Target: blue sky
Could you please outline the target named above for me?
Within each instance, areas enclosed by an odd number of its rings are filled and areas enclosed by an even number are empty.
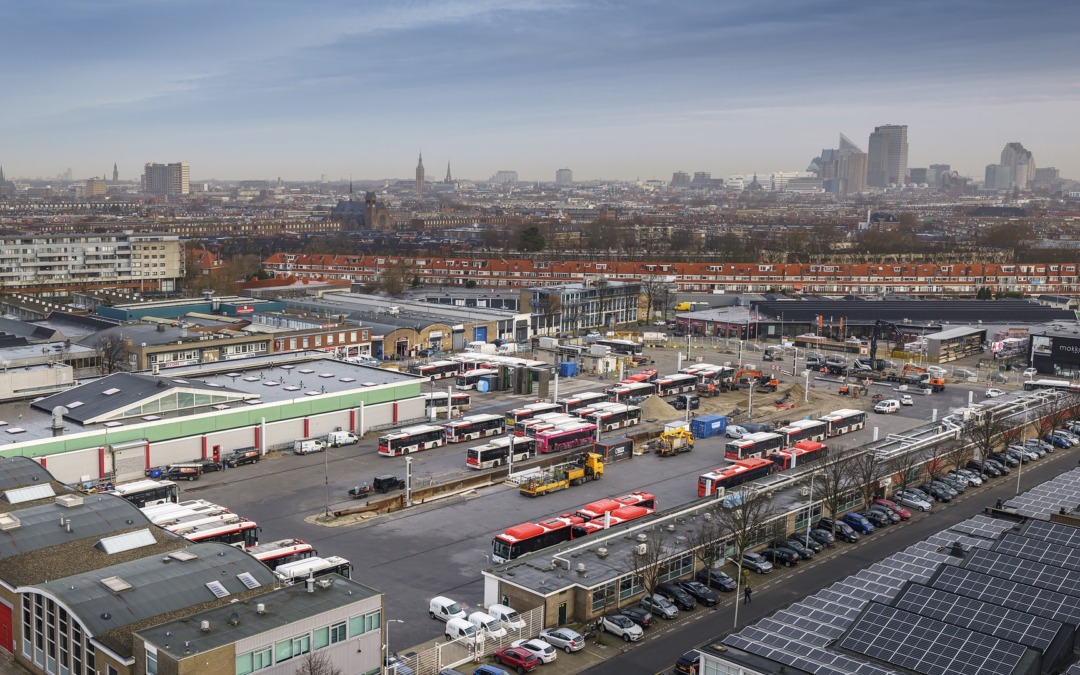
[[[9,175],[51,175],[71,166],[76,176],[100,175],[118,161],[122,178],[135,178],[146,161],[189,161],[193,177],[314,179],[319,176],[410,177],[421,147],[429,175],[441,179],[450,160],[456,176],[486,178],[499,169],[517,170],[523,179],[553,180],[555,169],[569,165],[577,178],[669,178],[673,170],[737,173],[801,170],[842,132],[863,147],[875,124],[909,124],[910,166],[944,163],[978,176],[1008,141],[1019,141],[1034,152],[1038,166],[1058,166],[1064,175],[1080,178],[1080,3],[947,0],[886,3],[819,0],[698,1],[516,0],[281,1],[131,0],[0,0],[0,161]]]

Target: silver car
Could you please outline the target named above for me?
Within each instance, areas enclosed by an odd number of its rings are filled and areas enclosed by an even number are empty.
[[[541,630],[539,636],[540,639],[557,648],[561,649],[568,654],[583,649],[585,645],[585,640],[583,636],[575,631],[564,627],[558,628],[546,628]]]
[[[728,426],[726,430],[726,434],[728,438],[735,439],[740,439],[748,433],[743,427],[736,425],[734,426]]]
[[[926,498],[925,494],[915,490],[899,491],[894,495],[894,500],[903,506],[917,509],[920,511],[927,512],[932,508],[932,504]]]
[[[641,607],[668,620],[673,619],[680,613],[676,606],[665,597],[659,594],[653,594],[651,597],[647,595],[642,598],[639,603]]]

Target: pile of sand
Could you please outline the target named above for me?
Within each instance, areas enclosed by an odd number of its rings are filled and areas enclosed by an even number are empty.
[[[639,406],[642,410],[642,418],[646,420],[653,419],[661,421],[668,421],[685,417],[685,411],[681,411],[677,410],[662,399],[656,396],[651,396],[644,401]]]

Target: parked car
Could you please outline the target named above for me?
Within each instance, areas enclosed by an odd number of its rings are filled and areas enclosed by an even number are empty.
[[[875,506],[882,506],[891,510],[899,516],[900,516],[901,520],[908,520],[911,516],[911,512],[904,508],[893,501],[884,499],[876,499],[871,504]]]
[[[960,470],[951,469],[944,477],[968,487],[975,486],[977,480],[981,483],[981,479],[976,479],[972,476]]]
[[[738,425],[728,426],[725,433],[728,438],[735,439],[740,439],[748,433],[744,428]]]
[[[1005,453],[999,451],[997,452],[993,452],[988,455],[988,458],[1008,467],[1015,467],[1020,465],[1020,460]]]
[[[950,488],[959,494],[963,493],[967,488],[967,484],[945,475],[937,478],[938,482],[942,483]]]
[[[536,669],[540,664],[539,659],[529,651],[523,648],[513,647],[504,647],[495,649],[493,659],[496,664],[504,665],[516,671],[519,675]]]
[[[639,601],[639,605],[645,609],[667,620],[673,619],[678,615],[679,611],[675,604],[659,592],[652,595],[646,595]]]
[[[817,540],[811,535],[804,531],[794,533],[787,538],[791,541],[794,541],[816,553],[820,552],[829,545]]]
[[[776,429],[772,423],[764,422],[759,423],[749,422],[744,422],[739,425],[749,433],[770,433]]]
[[[506,671],[496,666],[484,664],[479,666],[473,671],[473,675],[508,675]]]
[[[704,584],[698,581],[686,580],[675,582],[694,597],[697,602],[706,607],[710,607],[719,603],[720,599],[719,595]],[[721,573],[730,585],[730,587],[715,586],[727,592],[735,590],[735,581],[719,570],[713,570]]]
[[[859,540],[859,533],[855,531],[852,527],[842,520],[838,520],[834,522],[832,518],[822,518],[815,524],[814,528],[832,532],[835,526],[835,534],[836,538],[849,543],[853,543]]]
[[[886,399],[877,403],[874,407],[874,412],[881,414],[889,414],[898,412],[900,408],[900,402],[895,399]]]
[[[702,584],[709,588],[714,588],[725,592],[735,590],[736,586],[736,581],[720,569],[714,568],[703,568],[697,572],[695,576],[697,582]]]
[[[961,475],[966,476],[969,480],[969,485],[978,486],[982,485],[986,477],[981,472],[966,468],[955,470]]]
[[[1053,446],[1035,439],[1028,439],[1023,443],[1024,447],[1028,448],[1040,454],[1040,458],[1044,457],[1048,452],[1053,452]]]
[[[809,533],[811,538],[826,547],[831,547],[835,545],[836,539],[830,531],[822,529],[811,529]]]
[[[1003,390],[995,388],[988,388],[985,393],[985,398],[993,398],[1004,395],[1005,393]]]
[[[680,610],[689,611],[695,609],[697,605],[696,599],[684,589],[674,582],[660,583],[656,588],[656,593],[665,597],[671,602],[675,604]]]
[[[801,560],[808,560],[814,556],[814,551],[795,540],[791,539],[780,539],[772,542],[770,546],[785,548],[795,551],[799,556]]]
[[[623,639],[624,641],[629,642],[640,640],[644,634],[642,628],[636,624],[629,618],[621,615],[604,615],[599,622],[599,628],[604,631],[611,633]]]
[[[743,568],[750,569],[760,574],[766,574],[772,571],[773,567],[770,562],[757,553],[751,552],[745,552],[743,555]],[[737,562],[737,558],[733,558],[731,562]]]
[[[406,675],[415,675],[415,670],[404,663],[404,662],[397,654],[393,654],[386,657],[384,665],[388,667],[393,666],[395,674]]]
[[[913,508],[926,513],[932,509],[932,501],[928,500],[923,493],[912,490],[901,490],[894,493],[894,500],[903,506]]]
[[[872,508],[862,512],[867,521],[876,528],[883,528],[892,524],[892,519],[888,513],[881,509],[874,509]]]
[[[220,463],[208,458],[194,460],[190,463],[199,465],[204,473],[214,472],[223,469]]]
[[[843,522],[847,523],[852,529],[861,534],[869,534],[874,532],[874,527],[865,516],[863,513],[852,512],[843,515]]]
[[[801,558],[797,552],[790,548],[774,546],[770,546],[759,552],[763,557],[775,565],[780,565],[786,567],[797,565]]]
[[[914,402],[912,395],[905,394],[900,396],[900,404],[903,406],[913,406]]]
[[[667,403],[677,410],[686,410],[686,399],[681,395]],[[690,410],[697,410],[700,406],[700,399],[697,395],[690,398]]]
[[[1080,444],[1080,433],[1074,432],[1067,429],[1058,429],[1054,431],[1054,433],[1062,435],[1073,445]]]
[[[1045,437],[1045,441],[1057,448],[1069,448],[1072,444],[1065,436],[1055,433],[1050,433]]]
[[[882,505],[876,505],[872,504],[867,510],[867,512],[874,511],[885,517],[887,524],[895,524],[901,522],[902,519],[900,515],[896,513],[891,509]]]
[[[700,675],[700,654],[696,650],[692,650],[679,657],[674,666],[674,672],[686,675]]]
[[[655,620],[652,614],[647,610],[639,606],[634,606],[623,609],[620,613],[628,618],[643,629],[648,628],[654,624]]]
[[[533,638],[514,641],[511,646],[517,648],[524,649],[534,655],[541,664],[549,663],[555,660],[557,656],[557,650],[550,644],[538,638]]]
[[[932,499],[941,502],[949,502],[957,495],[952,491],[937,483],[925,483],[914,488],[920,491]]]
[[[967,469],[979,472],[981,476],[992,477],[1000,477],[1002,474],[994,467],[978,460],[971,460],[965,465]]]
[[[567,654],[583,649],[585,645],[585,640],[582,635],[571,629],[564,627],[558,628],[545,628],[540,631],[538,638],[558,648],[562,649]]]
[[[1007,475],[1011,473],[1011,469],[1007,466],[993,459],[987,458],[983,464],[991,466],[997,470],[1001,475]]]

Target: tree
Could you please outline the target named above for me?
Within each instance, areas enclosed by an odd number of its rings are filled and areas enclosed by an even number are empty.
[[[815,493],[821,495],[823,503],[833,521],[833,533],[835,537],[835,522],[841,504],[845,503],[847,496],[853,488],[857,487],[858,481],[852,469],[857,454],[843,444],[829,445],[826,455],[820,459],[821,469],[815,473],[812,479],[815,483]]]
[[[97,361],[99,371],[104,377],[122,369],[127,351],[124,341],[118,333],[108,333],[100,336],[89,345],[94,350]]]
[[[655,309],[665,310],[662,301],[670,290],[670,283],[664,276],[656,275],[643,275],[640,283],[642,293],[645,297],[647,310],[646,321],[651,321],[654,315]]]
[[[851,470],[854,481],[860,491],[864,505],[868,506],[873,500],[878,481],[885,471],[884,464],[873,450],[869,450],[858,455],[851,460]]]
[[[750,484],[746,484],[727,494],[720,507],[714,510],[720,531],[730,536],[730,540],[735,550],[734,560],[741,574],[746,551],[767,537],[762,531],[777,514],[776,504],[767,496],[767,491],[758,489]]]
[[[656,592],[656,588],[659,584],[663,563],[673,554],[668,549],[665,535],[662,529],[648,531],[646,542],[636,542],[627,557],[626,562],[628,570],[634,577],[639,577],[646,594],[650,596]]]
[[[947,464],[957,470],[964,469],[972,457],[972,451],[969,444],[957,439],[943,444],[944,448],[944,459]]]
[[[885,462],[886,470],[891,474],[894,487],[894,491],[899,490],[905,490],[909,487],[921,481],[922,473],[923,452],[919,449],[892,456]]]
[[[995,447],[1008,425],[995,417],[994,410],[978,410],[971,412],[969,419],[962,425],[960,440],[969,442],[972,446],[975,457],[981,462],[986,460]]]
[[[518,241],[518,249],[527,252],[531,252],[542,251],[545,247],[545,239],[537,226],[531,226],[524,230],[521,234]]]
[[[404,291],[412,272],[412,265],[404,259],[400,258],[391,262],[384,268],[380,278],[380,282],[383,290],[389,294],[398,294]]]
[[[935,480],[945,473],[945,469],[950,453],[949,443],[936,443],[925,449],[926,469],[930,481]]]
[[[696,514],[693,526],[687,533],[687,541],[688,547],[694,550],[695,557],[705,569],[709,569],[718,561],[723,560],[726,548],[725,533],[722,527],[718,506],[714,505]]]
[[[910,212],[902,212],[898,214],[898,220],[900,228],[905,229],[913,229],[916,227],[918,220],[915,214]]]
[[[342,670],[335,665],[329,655],[324,651],[314,651],[306,653],[301,659],[295,671],[295,675],[342,675]]]

